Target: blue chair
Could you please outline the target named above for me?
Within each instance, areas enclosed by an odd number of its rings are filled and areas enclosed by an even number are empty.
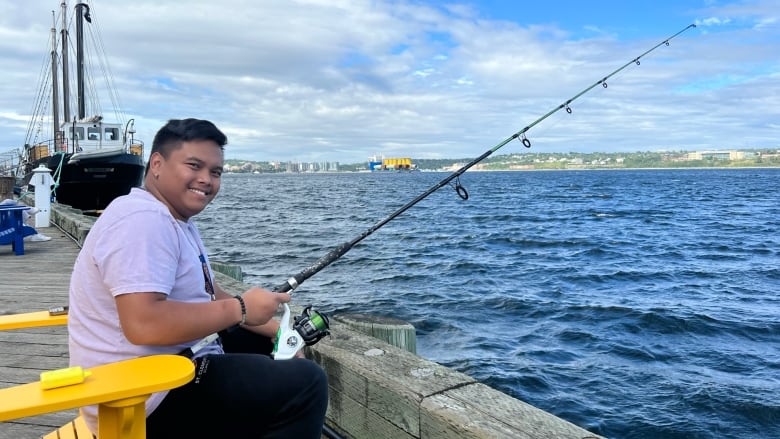
[[[23,212],[31,207],[16,205],[0,205],[0,245],[5,245],[10,244],[15,255],[24,255],[24,243],[23,239],[27,236],[35,235],[38,232],[32,227],[24,225],[23,220]]]

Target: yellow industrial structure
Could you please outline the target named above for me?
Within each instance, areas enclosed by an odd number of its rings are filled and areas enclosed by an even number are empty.
[[[374,157],[369,160],[369,170],[374,171],[408,171],[416,169],[416,165],[412,163],[411,158],[381,158],[381,161]]]

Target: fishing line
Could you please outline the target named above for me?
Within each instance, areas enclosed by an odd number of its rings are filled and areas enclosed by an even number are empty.
[[[319,259],[315,263],[296,274],[283,283],[274,288],[274,292],[288,292],[295,289],[306,280],[332,263],[349,251],[352,247],[401,214],[442,187],[455,180],[454,187],[458,196],[464,200],[468,200],[468,192],[460,183],[459,177],[469,169],[512,141],[516,139],[527,148],[531,148],[531,142],[526,135],[529,130],[563,108],[570,115],[573,111],[570,105],[577,99],[584,95],[599,85],[606,89],[608,85],[607,80],[632,64],[639,66],[641,59],[662,45],[669,46],[671,40],[696,25],[691,24],[659,43],[640,55],[632,59],[622,66],[599,80],[556,107],[474,159],[389,215],[353,239],[338,246]]]

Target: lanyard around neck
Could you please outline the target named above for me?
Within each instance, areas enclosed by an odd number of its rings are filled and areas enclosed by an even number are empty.
[[[215,301],[216,299],[214,288],[211,279],[207,263],[205,257],[201,248],[192,241],[189,225],[186,231],[179,220],[177,224],[192,248],[199,252],[199,258],[201,265],[204,277],[205,290],[210,296],[212,301]]]
[[[204,276],[205,288],[206,292],[210,295],[212,301],[216,300],[215,292],[211,280],[209,273],[208,266],[205,259],[204,255],[202,253],[198,256],[201,263],[202,269]]]

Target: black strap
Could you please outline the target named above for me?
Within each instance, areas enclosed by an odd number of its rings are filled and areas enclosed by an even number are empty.
[[[212,301],[216,300],[215,292],[213,286],[209,273],[208,265],[207,264],[204,255],[201,253],[199,256],[199,260],[200,260],[204,277],[205,287],[206,292],[210,295]]]

